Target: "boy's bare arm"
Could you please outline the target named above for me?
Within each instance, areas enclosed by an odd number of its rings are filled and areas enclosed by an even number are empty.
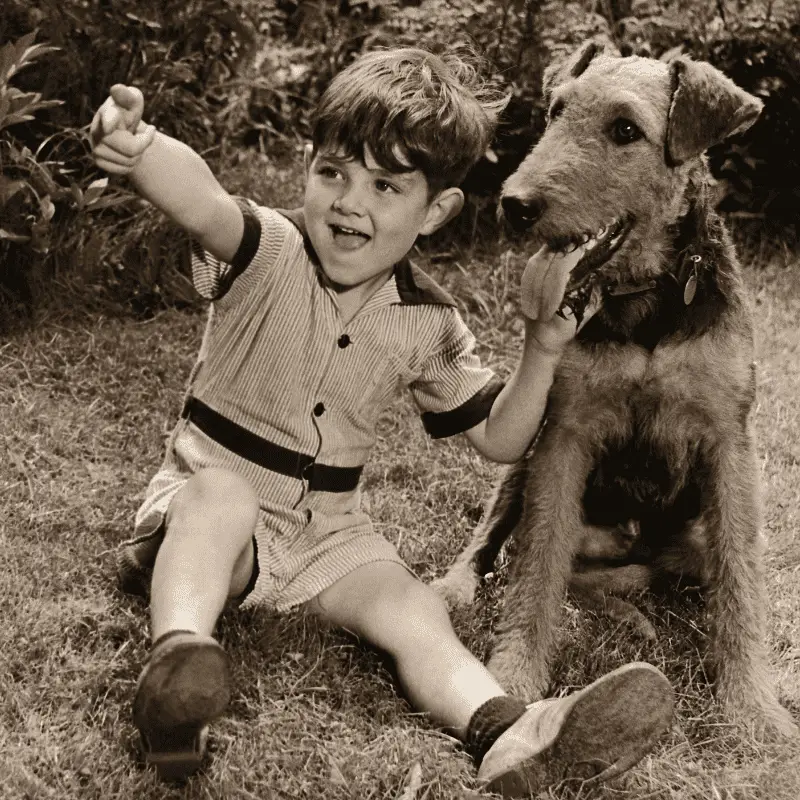
[[[538,324],[526,319],[526,334],[521,357],[516,370],[494,402],[489,417],[465,433],[473,446],[488,459],[504,463],[513,463],[523,456],[539,428],[544,414],[547,398],[562,350],[542,349],[534,332],[530,329]],[[574,322],[559,321],[570,324],[574,331]]]
[[[91,127],[94,156],[98,166],[114,174],[127,175],[140,195],[152,203],[181,227],[188,231],[211,254],[224,261],[232,260],[242,238],[244,225],[242,213],[236,202],[221,186],[203,159],[188,146],[142,123],[143,101],[141,91],[132,87],[117,85],[111,89],[111,95],[95,115]]]
[[[481,454],[494,461],[511,463],[522,457],[539,429],[557,365],[564,350],[576,333],[575,319],[567,308],[566,319],[555,313],[561,305],[569,274],[584,253],[582,247],[570,254],[557,254],[543,248],[529,260],[522,279],[520,304],[525,318],[525,338],[520,360],[514,373],[494,402],[489,417],[465,433],[466,437]],[[598,309],[587,307],[581,324],[586,323]]]
[[[228,263],[235,254],[243,235],[244,225],[242,211],[229,193],[222,188],[203,159],[188,146],[168,136],[157,132],[151,145],[131,172],[129,178],[140,195],[151,202],[181,227],[188,231],[209,253]]]

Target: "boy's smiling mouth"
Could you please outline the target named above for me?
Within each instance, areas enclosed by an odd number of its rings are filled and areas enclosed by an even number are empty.
[[[358,249],[372,238],[367,234],[351,227],[330,223],[328,226],[337,245],[346,249]]]

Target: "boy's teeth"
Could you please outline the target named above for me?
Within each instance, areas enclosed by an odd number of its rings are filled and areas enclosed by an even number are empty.
[[[333,227],[335,231],[350,235],[354,235],[365,236],[367,235],[360,231],[343,226],[335,225],[331,227]]]

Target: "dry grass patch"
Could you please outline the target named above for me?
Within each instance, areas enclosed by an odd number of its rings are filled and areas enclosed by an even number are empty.
[[[117,593],[112,580],[110,548],[127,534],[143,488],[160,461],[164,437],[178,412],[184,384],[201,336],[203,318],[169,311],[145,323],[76,314],[44,319],[35,329],[0,343],[0,611],[0,797],[10,800],[160,798],[400,798],[411,780],[417,800],[476,798],[471,766],[454,741],[417,716],[398,693],[388,666],[376,652],[299,614],[282,617],[256,612],[227,614],[219,632],[235,663],[236,695],[229,715],[213,727],[209,768],[182,788],[163,785],[138,765],[129,703],[147,643],[145,606]],[[655,646],[638,640],[622,627],[565,606],[564,643],[553,672],[553,692],[568,692],[628,659],[646,659],[664,669],[679,691],[678,722],[659,750],[614,785],[592,793],[566,788],[552,797],[795,800],[800,780],[798,745],[757,745],[716,716],[701,656],[705,643],[700,600],[687,595],[666,606],[650,597],[642,600],[660,635]],[[782,699],[800,716],[798,485],[800,481],[800,265],[773,265],[748,273],[758,311],[760,388],[757,424],[765,492],[765,528],[770,540],[769,587],[773,605],[768,636]],[[494,469],[459,441],[430,443],[408,402],[402,402],[382,419],[378,449],[364,477],[377,524],[425,580],[440,573],[468,539]],[[463,302],[465,314],[483,344],[483,358],[505,373],[520,342],[514,299],[519,263],[489,256],[450,270],[443,280]],[[478,655],[485,656],[502,588],[503,572],[483,589],[474,610],[456,616],[457,630]]]

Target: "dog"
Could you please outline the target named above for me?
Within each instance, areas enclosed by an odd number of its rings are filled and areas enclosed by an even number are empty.
[[[615,602],[615,595],[647,586],[656,574],[668,572],[691,576],[706,587],[715,693],[727,713],[767,735],[798,735],[798,728],[771,686],[764,635],[767,607],[760,522],[758,472],[750,417],[755,395],[753,328],[747,296],[731,238],[713,204],[705,150],[754,124],[763,104],[709,64],[680,56],[669,62],[634,56],[618,57],[590,41],[566,59],[547,68],[542,82],[549,122],[539,142],[502,186],[501,213],[514,228],[528,232],[532,241],[562,252],[586,243],[591,247],[572,270],[564,299],[580,322],[587,302],[600,297],[599,311],[587,318],[558,364],[541,430],[526,456],[504,472],[471,543],[435,587],[450,603],[470,602],[479,576],[489,571],[505,538],[514,532],[507,585],[488,667],[504,687],[530,701],[545,693],[560,608],[567,589],[586,602]],[[631,605],[611,607],[612,615],[630,615]],[[597,563],[597,553],[612,553],[611,563]],[[646,620],[642,631],[651,639],[655,632]],[[647,556],[638,562],[629,555],[636,549]]]

